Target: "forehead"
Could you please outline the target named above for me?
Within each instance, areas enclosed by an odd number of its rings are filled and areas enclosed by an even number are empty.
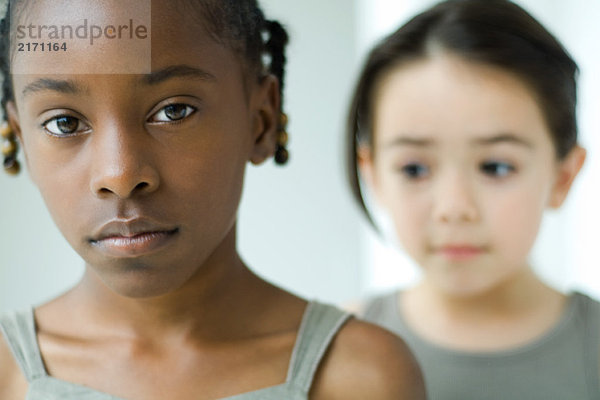
[[[533,91],[522,81],[511,73],[494,66],[472,62],[451,54],[440,54],[397,66],[386,72],[377,83],[373,95],[373,124],[376,140],[396,135],[407,134],[414,136],[425,136],[441,141],[469,140],[476,136],[506,133],[529,136],[529,139],[549,140],[550,137],[542,111]]]
[[[118,0],[35,0],[37,1],[19,1],[11,21],[11,31],[13,35],[11,68],[13,73],[42,74],[144,74],[161,67],[167,62],[171,64],[186,64],[201,59],[205,61],[212,58],[227,57],[230,51],[218,43],[207,31],[203,22],[200,3],[186,6],[187,1],[131,0],[126,1]],[[29,42],[39,42],[34,51],[32,45],[23,46]],[[41,43],[48,44],[42,47]]]

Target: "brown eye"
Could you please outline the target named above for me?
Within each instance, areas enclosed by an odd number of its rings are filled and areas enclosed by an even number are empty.
[[[172,104],[164,107],[155,114],[151,119],[152,122],[167,122],[178,121],[183,119],[187,117],[197,110],[195,108],[185,104]]]
[[[51,119],[45,122],[43,126],[49,133],[55,136],[68,136],[72,135],[89,128],[79,119],[74,117],[68,116],[60,116]]]

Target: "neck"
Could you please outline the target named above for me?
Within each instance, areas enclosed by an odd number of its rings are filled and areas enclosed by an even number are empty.
[[[521,273],[502,283],[474,294],[462,294],[448,293],[427,278],[418,286],[404,293],[400,306],[407,323],[418,335],[431,342],[452,349],[471,351],[495,351],[512,348],[530,342],[544,333],[556,324],[563,312],[566,298],[561,294],[543,284],[530,269],[524,269]]]
[[[558,293],[547,286],[538,279],[529,267],[524,269],[509,279],[491,288],[472,294],[458,294],[449,292],[441,288],[429,279],[425,278],[418,286],[410,290],[407,294],[407,301],[426,305],[430,311],[444,315],[455,320],[475,320],[488,319],[526,312],[544,303],[551,297],[555,297]]]
[[[235,226],[221,244],[196,271],[194,275],[181,287],[162,295],[144,298],[133,298],[120,295],[107,286],[91,267],[87,266],[83,279],[66,297],[74,310],[78,310],[95,330],[101,326],[110,329],[110,333],[120,332],[137,336],[162,337],[169,332],[194,331],[195,335],[211,336],[234,320],[241,307],[232,305],[246,303],[249,296],[264,288],[263,282],[250,272],[238,256],[235,243]]]

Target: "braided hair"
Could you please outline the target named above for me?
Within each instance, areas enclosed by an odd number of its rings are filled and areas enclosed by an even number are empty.
[[[234,51],[247,66],[248,73],[260,79],[269,74],[273,75],[279,80],[280,112],[283,105],[283,93],[286,61],[285,50],[288,40],[288,36],[284,27],[278,22],[274,20],[267,20],[257,0],[179,0],[179,5],[191,7],[198,13],[213,39]],[[0,103],[2,107],[4,120],[6,120],[6,103],[15,100],[10,75],[10,20],[16,4],[27,0],[4,0],[8,3],[3,17],[0,21],[0,73],[2,80],[2,97]],[[283,151],[287,154],[284,148],[285,143],[277,143],[277,156]],[[280,132],[285,133],[285,122],[286,118],[282,118],[279,127]],[[287,157],[276,157],[277,164],[285,164]]]
[[[3,118],[6,119],[6,103],[9,101],[14,100],[10,75],[10,33],[9,28],[11,15],[10,0],[7,0],[6,8],[4,16],[0,22],[0,72],[2,80],[2,94],[0,103],[4,114]]]

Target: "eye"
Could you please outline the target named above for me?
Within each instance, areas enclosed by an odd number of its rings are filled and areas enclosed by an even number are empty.
[[[50,119],[43,123],[42,126],[48,133],[54,136],[71,136],[89,129],[89,126],[76,117],[62,115]]]
[[[193,107],[186,104],[171,104],[166,106],[161,109],[150,118],[149,122],[170,122],[179,121],[189,116],[195,112],[196,108]]]
[[[410,163],[400,168],[400,172],[407,178],[411,180],[421,179],[427,177],[430,173],[430,168],[425,165],[417,163]]]
[[[515,172],[516,168],[512,165],[504,162],[491,161],[489,162],[485,162],[480,165],[480,170],[486,175],[493,177],[505,177]]]

